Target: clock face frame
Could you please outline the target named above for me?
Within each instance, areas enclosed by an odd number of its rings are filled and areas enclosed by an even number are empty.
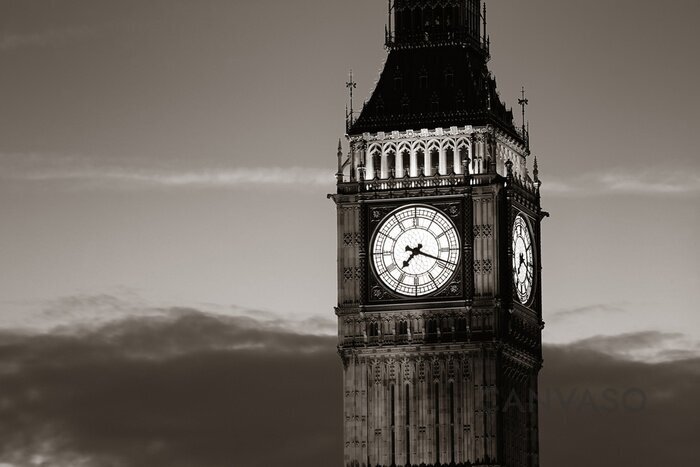
[[[398,208],[389,214],[378,226],[371,241],[372,253],[372,263],[375,274],[383,286],[399,296],[408,297],[425,297],[438,291],[448,284],[459,268],[461,256],[459,235],[453,222],[439,210],[427,205],[410,205]]]
[[[530,228],[524,217],[518,214],[513,225],[512,245],[513,257],[512,261],[514,286],[519,299],[522,304],[527,304],[532,297],[533,286],[534,282],[534,250]]]

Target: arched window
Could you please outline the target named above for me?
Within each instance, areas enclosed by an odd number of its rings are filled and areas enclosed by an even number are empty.
[[[468,161],[468,151],[467,147],[463,145],[459,149],[459,159],[460,163],[463,163],[464,161]],[[467,171],[469,168],[468,164],[462,164],[462,167],[467,167]]]
[[[437,148],[433,148],[430,152],[430,160],[431,166],[430,175],[437,175],[439,174],[439,170],[440,156],[439,151]]]
[[[380,178],[394,178],[395,176],[396,156],[395,151],[391,150],[386,153],[386,168],[383,172],[383,176]]]
[[[380,178],[381,174],[381,153],[379,150],[375,150],[371,156],[373,174],[372,172],[372,179],[376,179]]]
[[[428,169],[426,158],[426,154],[423,149],[419,149],[416,151],[417,157],[417,169],[418,175],[427,175]]]
[[[376,322],[370,322],[369,325],[368,333],[369,337],[378,337],[379,335],[379,324]]]
[[[428,73],[426,69],[422,69],[419,74],[419,88],[422,89],[427,89],[428,85]]]
[[[403,176],[406,177],[411,176],[411,168],[410,153],[408,150],[404,150],[401,154],[403,172]]]
[[[459,336],[465,336],[467,332],[467,319],[465,318],[458,318],[456,322],[456,331]]]
[[[445,174],[449,175],[451,174],[455,174],[458,172],[458,168],[455,165],[454,155],[454,151],[452,147],[448,147],[445,152],[446,152],[446,159]]]
[[[398,334],[404,336],[408,334],[408,330],[409,326],[407,321],[400,321],[398,324]]]
[[[445,69],[444,80],[445,86],[446,88],[450,88],[454,87],[454,73],[453,68],[449,67]]]
[[[437,334],[438,327],[437,320],[435,319],[429,319],[427,323],[427,334]]]

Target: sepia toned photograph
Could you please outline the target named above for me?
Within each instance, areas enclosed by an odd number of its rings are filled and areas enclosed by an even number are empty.
[[[0,467],[647,467],[700,465],[700,292],[700,157],[695,132],[700,125],[698,0],[351,0],[0,0]]]

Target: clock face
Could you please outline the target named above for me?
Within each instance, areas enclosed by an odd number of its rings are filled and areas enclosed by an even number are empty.
[[[533,248],[530,231],[526,222],[522,216],[518,215],[514,223],[513,230],[512,251],[513,249],[513,271],[514,283],[518,297],[521,303],[526,304],[529,300],[532,294],[534,274]]]
[[[388,288],[398,294],[405,296],[417,297],[431,294],[447,284],[457,269],[460,258],[460,247],[458,234],[452,222],[442,213],[429,206],[415,205],[397,209],[381,223],[377,230],[372,243],[372,252],[374,269],[381,282]]]

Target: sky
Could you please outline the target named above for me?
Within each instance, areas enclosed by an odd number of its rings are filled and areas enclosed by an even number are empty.
[[[259,0],[252,2],[221,0],[0,0],[0,376],[13,384],[0,391],[0,432],[36,433],[36,437],[1,437],[0,465],[80,465],[143,465],[143,459],[125,459],[125,450],[176,456],[176,431],[197,429],[184,424],[150,447],[137,444],[138,430],[91,435],[85,427],[111,420],[72,419],[68,401],[103,401],[105,387],[78,387],[57,379],[59,373],[81,380],[118,363],[105,379],[125,384],[137,372],[157,371],[152,390],[185,386],[194,369],[175,370],[179,361],[202,362],[202,384],[191,389],[193,397],[209,398],[206,368],[220,375],[221,365],[263,379],[249,368],[257,357],[270,372],[288,364],[289,349],[312,349],[296,364],[301,372],[332,371],[329,338],[334,333],[336,212],[325,194],[333,192],[337,141],[343,137],[347,74],[351,68],[358,83],[356,106],[370,95],[387,52],[382,48],[386,4],[378,0]],[[648,411],[643,415],[667,424],[693,402],[680,397],[697,381],[700,334],[698,295],[700,254],[695,237],[700,228],[700,163],[694,131],[700,123],[700,91],[697,86],[700,3],[695,0],[652,1],[490,0],[491,65],[503,100],[515,106],[521,86],[527,87],[532,150],[540,162],[544,208],[552,214],[543,226],[544,337],[552,363],[542,375],[551,387],[567,387],[629,374],[629,381],[648,380],[666,415]],[[560,410],[542,434],[553,462],[562,440],[553,428],[576,434],[602,419],[576,415]],[[174,332],[161,344],[149,342],[149,333],[180,324],[191,314],[194,323],[235,323],[211,344],[204,334],[211,326],[189,336]],[[260,340],[241,349],[229,348],[240,323],[260,329]],[[181,465],[224,465],[227,445],[214,439],[222,457]],[[186,388],[153,410],[171,411],[187,397]],[[290,375],[297,390],[313,399],[320,389]],[[173,421],[143,420],[133,424],[152,433]],[[121,354],[122,339],[145,343],[141,353]],[[335,398],[327,396],[329,414],[310,430],[334,423]],[[26,409],[36,391],[55,395],[32,411]],[[580,381],[564,365],[567,358],[582,359]],[[136,413],[141,407],[127,389],[119,403]],[[337,456],[338,446],[328,437],[318,456]],[[609,427],[636,426],[639,420],[619,416]],[[295,341],[277,353],[275,332]],[[661,376],[686,381],[669,386]],[[678,460],[699,459],[684,450]],[[251,459],[241,466],[271,464]],[[64,428],[64,439],[55,438],[56,427]],[[236,398],[233,379],[224,384]],[[55,352],[56,363],[43,362]],[[211,403],[224,401],[223,391]]]

